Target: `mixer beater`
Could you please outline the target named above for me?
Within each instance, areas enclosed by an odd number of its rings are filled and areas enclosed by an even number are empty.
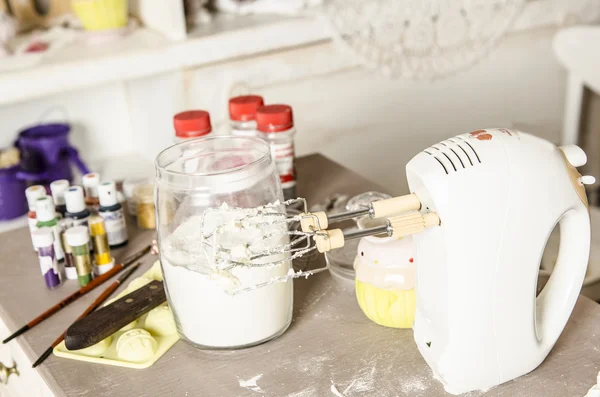
[[[227,273],[239,267],[266,267],[283,265],[316,250],[320,253],[343,247],[346,241],[373,235],[379,235],[398,238],[421,232],[427,228],[440,225],[440,220],[436,212],[420,212],[421,204],[416,195],[410,194],[389,199],[372,202],[363,209],[356,210],[328,216],[323,212],[308,212],[306,200],[302,198],[293,199],[282,203],[278,202],[254,208],[233,208],[226,205],[206,210],[203,216],[201,225],[204,251],[207,260],[207,272]],[[327,263],[324,267],[296,272],[291,268],[287,274],[262,283],[229,291],[233,295],[253,290],[278,282],[284,282],[292,278],[306,277],[327,270]],[[368,216],[379,221],[380,225],[362,230],[327,229],[330,224],[362,216]],[[304,208],[303,212],[293,215],[288,215],[286,208],[300,205]]]

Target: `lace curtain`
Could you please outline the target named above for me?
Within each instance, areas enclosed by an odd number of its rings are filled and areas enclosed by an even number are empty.
[[[421,80],[429,80],[450,75],[472,65],[484,57],[497,43],[509,29],[525,4],[525,0],[328,0],[325,4],[325,10],[341,42],[367,64],[379,68],[392,77],[403,77]]]

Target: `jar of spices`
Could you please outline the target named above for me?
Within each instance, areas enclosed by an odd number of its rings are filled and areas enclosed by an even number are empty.
[[[122,187],[123,193],[125,197],[127,205],[127,213],[132,216],[137,217],[137,212],[134,195],[135,189],[140,184],[148,183],[148,178],[128,178],[123,181]]]
[[[209,112],[202,110],[191,110],[178,113],[174,116],[173,120],[175,132],[175,142],[179,142],[188,139],[196,138],[210,134],[212,130],[211,122]]]
[[[139,184],[135,189],[134,194],[136,204],[137,216],[137,221],[138,227],[145,229],[155,229],[156,225],[154,201],[154,188],[152,184]]]
[[[296,198],[296,181],[294,139],[295,132],[292,109],[289,105],[276,104],[259,107],[256,114],[257,128],[259,132],[259,136],[268,142],[270,146],[272,156],[279,174],[280,180],[284,195],[285,200]]]
[[[231,135],[236,136],[244,136],[255,137],[257,136],[256,113],[258,108],[264,105],[264,101],[262,97],[257,95],[246,95],[232,98],[229,101],[229,110],[231,131]]]

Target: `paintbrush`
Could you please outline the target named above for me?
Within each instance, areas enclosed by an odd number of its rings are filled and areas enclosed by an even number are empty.
[[[21,328],[2,341],[3,344],[24,333],[28,330],[32,328],[51,316],[82,296],[86,294],[100,285],[122,270],[128,267],[145,255],[151,250],[151,246],[148,246],[125,260],[123,263],[115,265],[112,269],[94,279],[85,286],[81,288],[44,312],[29,322]]]
[[[85,317],[90,313],[97,309],[118,287],[122,283],[140,266],[140,263],[137,263],[118,277],[119,278],[115,281],[99,296],[94,301],[77,319],[76,321],[80,320]],[[52,352],[54,347],[58,345],[64,338],[66,333],[66,329],[51,345],[34,363],[31,368],[34,368],[41,364]]]

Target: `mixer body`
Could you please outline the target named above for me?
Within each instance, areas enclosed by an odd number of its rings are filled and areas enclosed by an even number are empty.
[[[448,392],[458,394],[478,389],[484,390],[532,371],[545,359],[567,322],[582,285],[589,255],[590,229],[587,201],[575,165],[581,165],[582,150],[574,146],[561,150],[549,142],[521,132],[503,129],[488,129],[458,136],[439,143],[416,155],[406,166],[409,188],[422,201],[422,211],[436,211],[442,224],[414,236],[417,266],[417,307],[413,335],[421,353]],[[559,222],[561,227],[561,247],[554,273],[541,294],[536,298],[537,279],[541,258],[550,233]]]

